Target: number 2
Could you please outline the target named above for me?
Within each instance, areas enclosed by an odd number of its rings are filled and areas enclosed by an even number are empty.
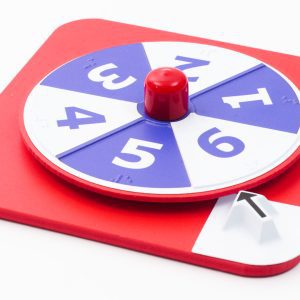
[[[116,156],[113,160],[112,163],[116,165],[124,168],[135,169],[143,169],[151,166],[155,161],[155,156],[151,153],[145,150],[138,149],[138,147],[142,147],[154,149],[159,150],[163,147],[163,144],[156,143],[142,140],[133,138],[130,138],[124,147],[121,151],[121,153],[128,154],[130,154],[138,157],[140,159],[137,161],[133,162],[125,160]]]
[[[185,62],[187,63],[176,66],[176,68],[183,71],[189,69],[201,66],[203,66],[207,65],[211,62],[207,61],[193,58],[188,57],[180,56],[179,55],[175,57],[175,60]],[[192,82],[196,82],[199,78],[200,77],[188,77],[188,81]]]

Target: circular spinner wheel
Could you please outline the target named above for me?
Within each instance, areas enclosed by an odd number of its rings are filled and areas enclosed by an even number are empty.
[[[284,170],[299,157],[300,119],[299,91],[291,82],[276,70],[249,56],[223,48],[200,44],[177,42],[146,42],[115,47],[94,52],[68,62],[47,75],[32,91],[26,101],[23,116],[23,134],[25,141],[36,157],[57,174],[63,178],[82,187],[110,196],[125,199],[162,202],[181,202],[207,200],[242,189],[250,188],[265,182]],[[189,82],[188,112],[177,121],[161,121],[144,111],[144,81],[149,71],[163,66],[174,67],[184,72]]]

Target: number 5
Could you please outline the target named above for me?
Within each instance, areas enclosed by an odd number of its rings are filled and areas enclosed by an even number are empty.
[[[156,143],[137,139],[131,138],[130,138],[127,143],[122,150],[121,153],[130,154],[139,157],[139,161],[133,162],[122,159],[116,156],[113,160],[112,163],[118,166],[131,169],[143,169],[151,166],[155,161],[155,156],[151,153],[150,153],[145,150],[138,149],[138,147],[146,147],[148,148],[160,150],[163,146],[163,144]]]

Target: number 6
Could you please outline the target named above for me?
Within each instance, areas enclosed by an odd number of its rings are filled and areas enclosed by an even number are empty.
[[[133,162],[122,159],[118,157],[115,157],[112,162],[114,164],[121,167],[132,169],[143,169],[148,167],[152,165],[155,161],[155,156],[151,153],[148,152],[144,150],[138,149],[139,146],[144,147],[160,150],[163,146],[163,144],[156,143],[137,139],[131,138],[130,138],[127,143],[124,147],[121,152],[122,153],[134,155],[140,158],[139,161]]]
[[[210,141],[211,137],[216,134],[220,132],[222,132],[217,128],[213,128],[209,130],[200,135],[198,139],[198,143],[201,148],[208,153],[215,156],[224,158],[231,157],[235,156],[239,154],[244,150],[245,146],[243,142],[237,138],[230,136],[225,136],[214,139],[216,140]],[[223,144],[231,146],[231,149],[227,151],[223,150],[217,147]]]

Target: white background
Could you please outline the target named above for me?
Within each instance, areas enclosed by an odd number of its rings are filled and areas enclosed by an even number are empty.
[[[240,299],[300,299],[300,267],[275,277],[257,279],[240,277],[114,247],[12,223],[0,220],[0,298],[4,300],[17,299],[52,299],[144,299]],[[5,87],[55,28],[62,24],[72,20],[84,18],[102,18],[208,38],[251,46],[296,55],[300,54],[299,30],[300,26],[299,15],[300,4],[298,0],[232,1],[201,0],[165,1],[99,0],[63,1],[1,0],[0,8],[0,92]]]

